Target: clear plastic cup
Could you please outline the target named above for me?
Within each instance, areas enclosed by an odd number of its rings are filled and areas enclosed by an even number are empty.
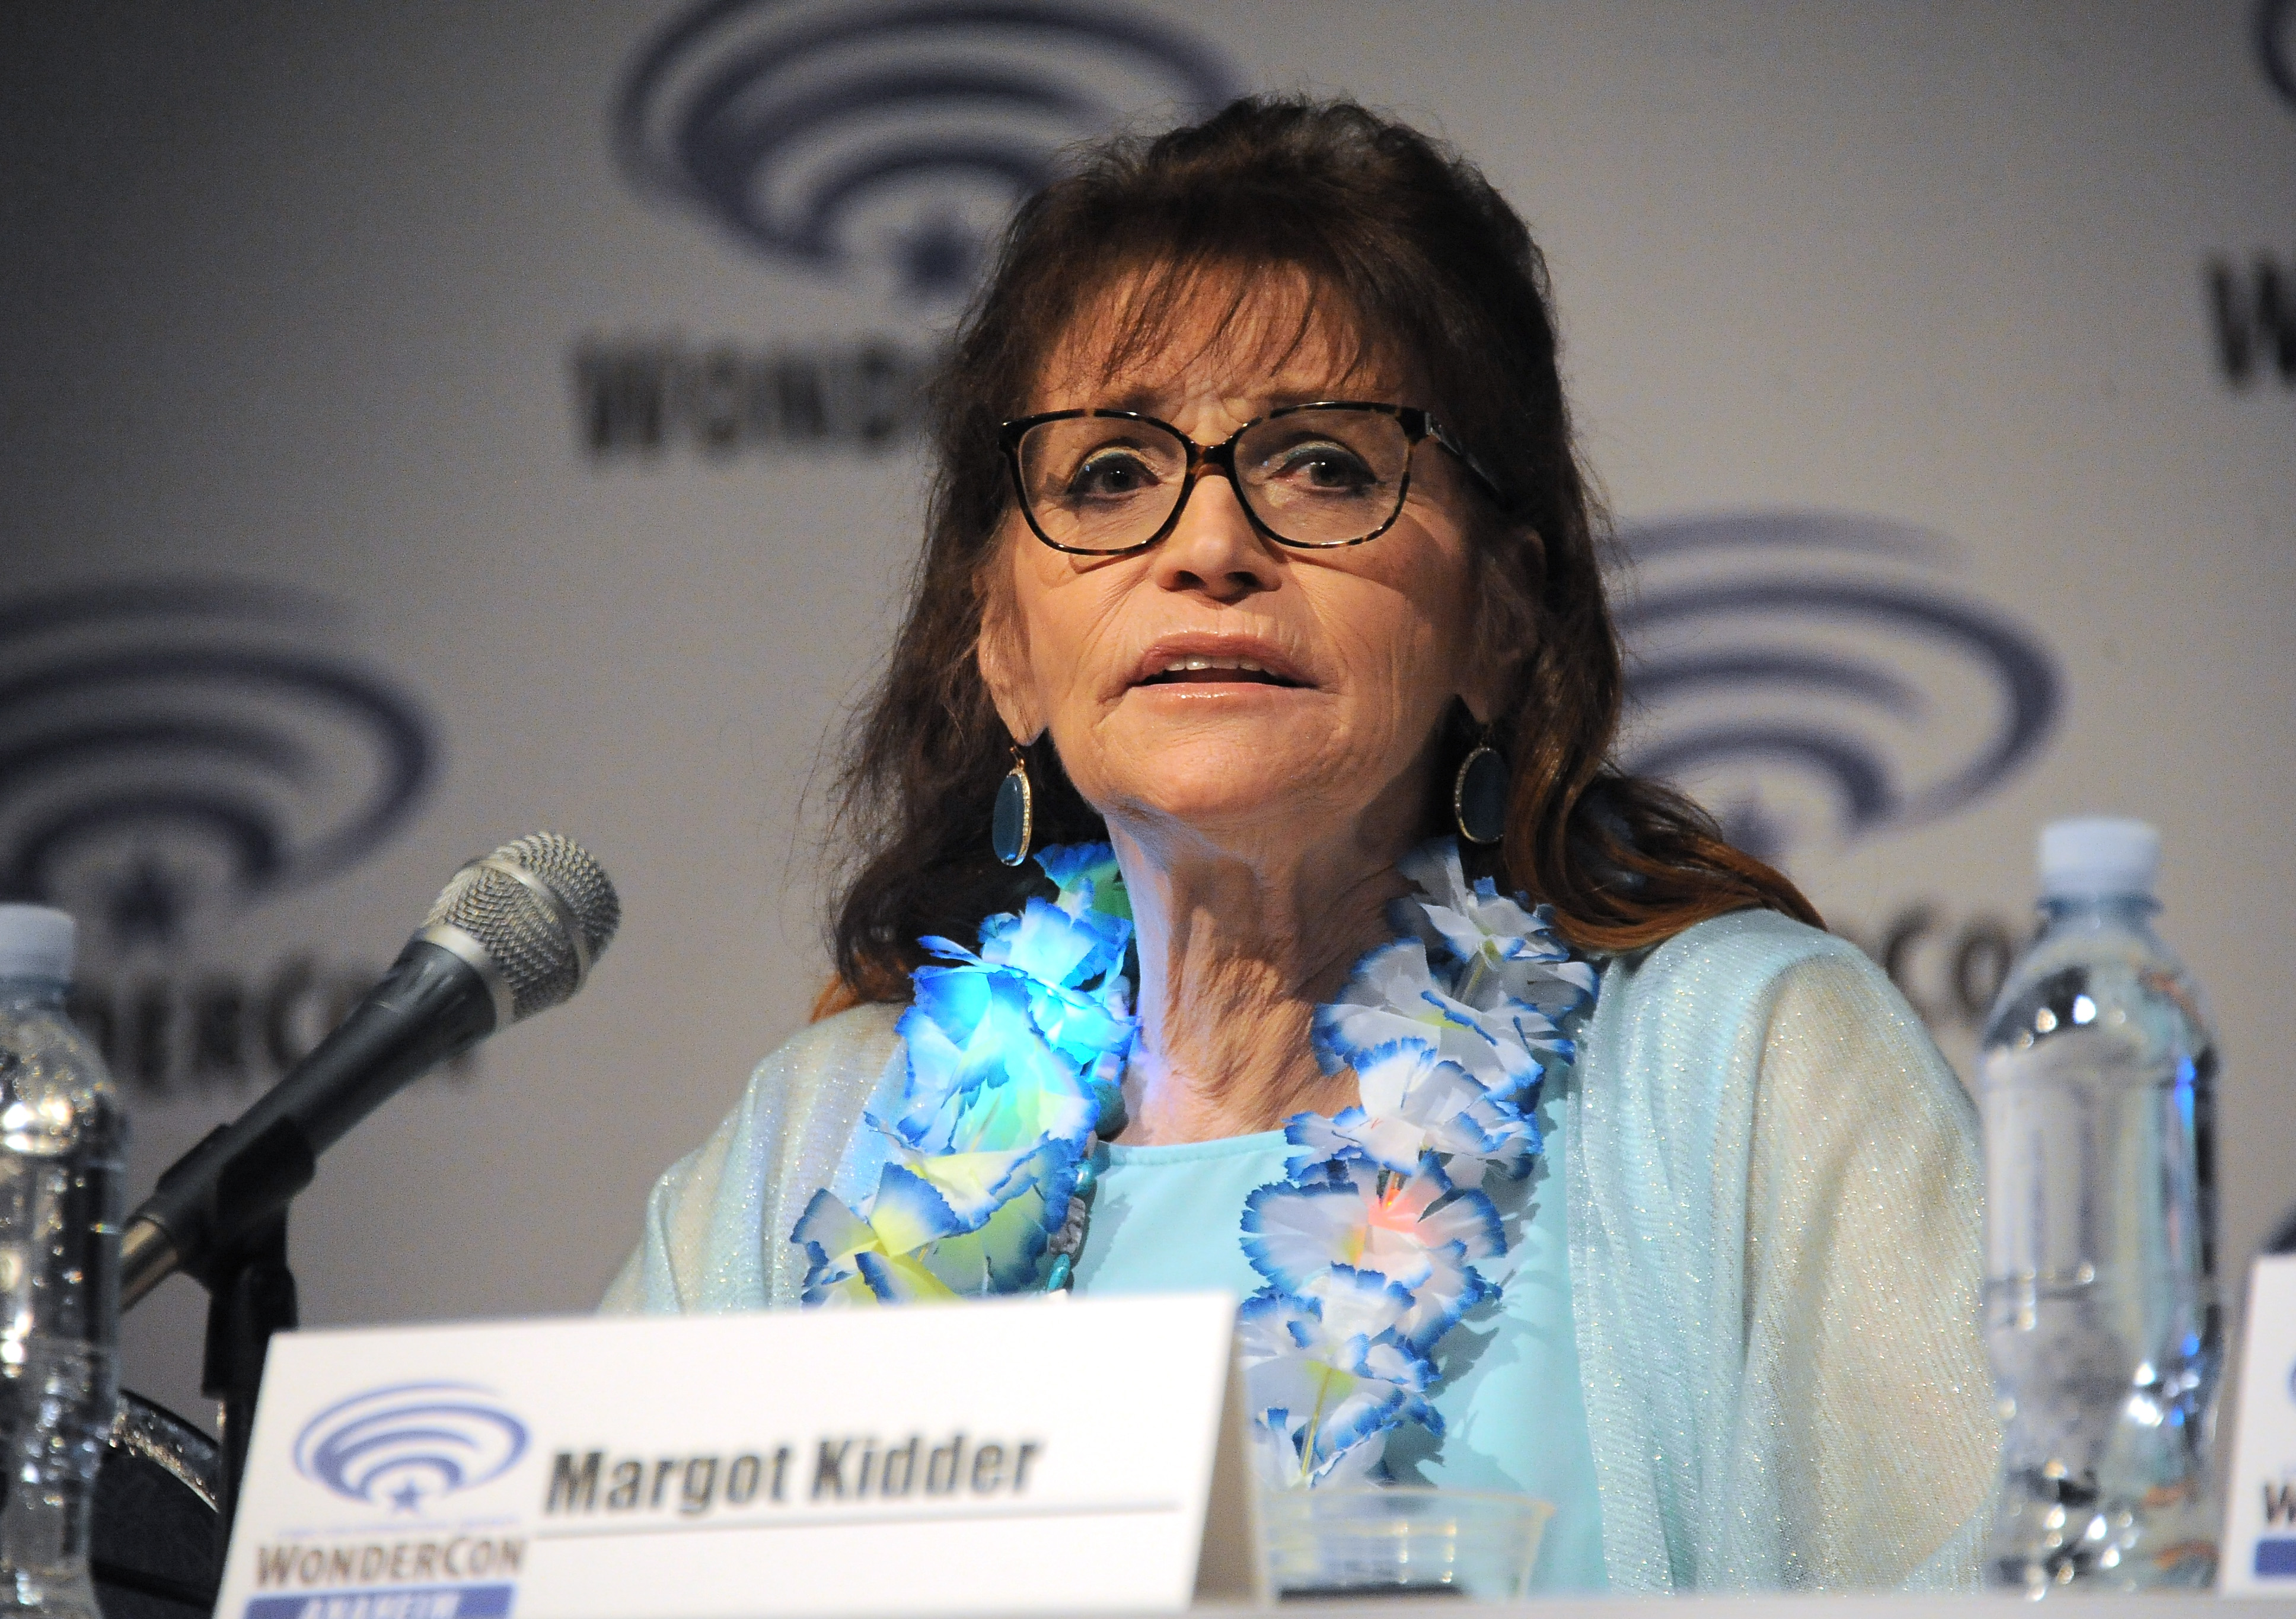
[[[1398,1485],[1271,1492],[1262,1495],[1262,1528],[1271,1589],[1283,1598],[1457,1593],[1478,1600],[1505,1600],[1521,1597],[1553,1507],[1530,1496]]]

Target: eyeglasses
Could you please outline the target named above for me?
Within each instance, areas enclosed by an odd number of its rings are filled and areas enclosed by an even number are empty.
[[[1253,529],[1270,540],[1298,548],[1334,548],[1364,543],[1387,531],[1400,514],[1408,489],[1411,456],[1421,440],[1431,438],[1456,457],[1496,505],[1507,506],[1494,481],[1430,412],[1412,407],[1354,401],[1325,401],[1287,407],[1249,423],[1219,446],[1199,445],[1167,423],[1135,412],[1069,409],[1004,422],[999,436],[1023,514],[1037,538],[1056,550],[1079,555],[1118,555],[1151,547],[1172,533],[1199,476],[1216,469],[1227,476]]]

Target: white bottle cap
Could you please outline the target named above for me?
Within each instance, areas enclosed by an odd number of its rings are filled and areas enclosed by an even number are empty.
[[[0,978],[15,977],[69,981],[73,965],[76,942],[76,920],[67,912],[35,904],[0,903]]]
[[[2081,817],[2046,824],[2040,834],[2038,862],[2042,894],[2045,899],[2152,898],[2160,867],[2161,835],[2152,826],[2136,819],[2104,817]]]

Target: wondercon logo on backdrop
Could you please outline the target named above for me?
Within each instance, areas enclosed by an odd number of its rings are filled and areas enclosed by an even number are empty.
[[[321,646],[340,634],[340,612],[324,600],[279,588],[217,579],[97,584],[0,603],[0,897],[53,904],[73,911],[113,950],[178,943],[195,915],[321,880],[359,860],[407,820],[434,774],[434,740],[421,705],[390,680]]]
[[[832,275],[862,262],[888,267],[904,294],[924,302],[960,298],[972,287],[988,244],[1019,200],[1050,177],[1061,148],[1101,135],[1149,108],[1183,117],[1206,114],[1240,94],[1239,78],[1211,47],[1162,21],[1123,6],[1006,0],[897,0],[818,5],[775,0],[711,0],[676,19],[641,51],[627,72],[614,114],[615,144],[625,171],[640,191],[695,209],[756,251],[786,264]]]
[[[2203,281],[2218,374],[2235,392],[2277,376],[2283,386],[2296,388],[2296,265],[2284,266],[2274,252],[2258,251],[2243,265],[2234,251],[2212,253],[2203,263]],[[2267,80],[2292,109],[2296,109],[2296,0],[2259,0],[2255,16],[2255,43],[2260,69]]]
[[[2292,106],[2296,106],[2296,0],[2259,0],[2257,16],[2257,41],[2261,64],[2268,80]]]
[[[342,1498],[406,1513],[420,1513],[430,1500],[478,1487],[504,1475],[521,1459],[529,1445],[529,1429],[519,1418],[493,1401],[492,1391],[472,1385],[447,1382],[418,1382],[372,1389],[332,1405],[308,1420],[294,1440],[292,1456],[297,1471]]]
[[[1716,813],[1733,842],[1764,858],[1937,821],[1981,798],[2038,755],[2062,708],[2062,679],[2050,650],[2032,629],[1955,585],[1958,549],[1944,537],[1882,519],[1808,511],[1688,516],[1620,526],[1631,573],[1620,594],[1619,625],[1629,648],[1627,768],[1677,780]]]

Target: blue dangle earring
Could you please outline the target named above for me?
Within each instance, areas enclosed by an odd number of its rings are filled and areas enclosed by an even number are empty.
[[[1007,867],[1020,867],[1028,858],[1033,839],[1033,790],[1021,748],[1016,744],[1012,747],[1013,766],[997,788],[992,816],[991,833],[992,848],[997,859]]]
[[[1505,830],[1510,775],[1505,759],[1488,743],[1490,729],[1487,726],[1483,738],[1464,760],[1455,777],[1453,801],[1455,821],[1460,834],[1468,842],[1485,846],[1501,842]]]

